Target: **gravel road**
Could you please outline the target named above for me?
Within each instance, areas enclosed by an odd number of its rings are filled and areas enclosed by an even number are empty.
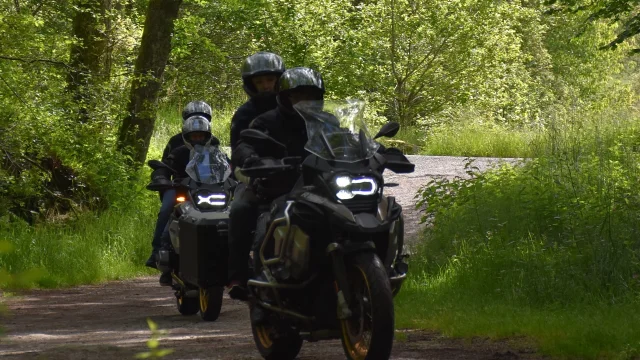
[[[162,347],[176,350],[164,359],[260,359],[252,339],[246,304],[225,298],[220,318],[215,322],[204,322],[197,316],[183,317],[175,310],[175,298],[170,290],[158,286],[156,277],[143,277],[138,279],[64,289],[28,291],[17,296],[0,298],[7,305],[9,313],[0,319],[6,333],[0,340],[0,359],[131,359],[138,353],[145,351],[150,334],[145,319],[150,318],[166,331],[160,342]],[[391,359],[403,360],[420,359],[452,360],[457,359],[542,359],[533,350],[510,348],[510,342],[495,342],[484,339],[463,340],[446,338],[437,333],[420,331],[398,330],[403,335],[397,336]],[[405,208],[407,221],[407,234],[410,242],[416,242],[419,214],[414,209],[414,195],[417,188],[434,177],[464,176],[464,158],[442,157],[410,156],[410,160],[416,164],[416,172],[408,175],[388,175],[386,181],[401,184],[389,190]],[[344,359],[339,341],[305,343],[298,359]],[[496,159],[478,159],[475,164],[481,168],[497,161]]]

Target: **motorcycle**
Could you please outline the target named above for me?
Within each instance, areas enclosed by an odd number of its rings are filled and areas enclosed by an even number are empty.
[[[225,156],[217,147],[211,148],[192,149],[189,164],[186,169],[187,177],[174,179],[170,186],[176,189],[176,205],[169,221],[170,249],[161,249],[158,254],[157,267],[161,272],[172,272],[172,288],[175,292],[177,310],[183,315],[193,315],[199,312],[202,319],[206,321],[216,321],[221,311],[224,288],[227,281],[228,229],[229,210],[236,181],[229,177],[231,171]],[[154,170],[163,167],[176,174],[168,165],[156,160],[152,160],[148,163]]]
[[[259,217],[253,249],[253,276],[247,283],[250,294],[250,317],[254,342],[264,359],[294,359],[300,351],[303,342],[340,338],[347,359],[388,359],[392,349],[394,333],[394,314],[393,297],[399,290],[408,270],[402,251],[403,234],[402,209],[393,197],[384,195],[383,171],[387,169],[399,173],[411,173],[415,166],[397,149],[380,149],[374,138],[395,136],[399,128],[398,123],[387,123],[373,139],[369,134],[363,119],[364,103],[359,101],[331,102],[304,101],[293,106],[305,120],[309,139],[305,147],[310,154],[305,158],[285,157],[279,160],[263,158],[254,166],[240,170],[243,174],[253,179],[267,179],[284,171],[300,173],[300,179],[291,192],[272,201],[270,210]],[[285,150],[285,146],[262,132],[249,129],[240,133],[243,140],[261,147],[269,146]]]

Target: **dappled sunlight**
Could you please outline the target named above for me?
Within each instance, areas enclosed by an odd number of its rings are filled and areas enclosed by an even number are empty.
[[[181,316],[176,309],[176,301],[172,290],[157,286],[156,277],[130,281],[106,283],[100,286],[83,286],[73,290],[51,291],[33,291],[34,297],[25,296],[7,303],[11,314],[2,322],[6,331],[0,356],[20,358],[28,356],[62,358],[68,353],[78,355],[70,358],[95,358],[94,354],[117,353],[111,358],[126,358],[145,350],[151,333],[146,320],[150,319],[156,323],[159,329],[166,332],[160,339],[161,344],[174,349],[186,347],[191,349],[200,347],[235,348],[239,346],[251,350],[253,346],[246,304],[232,301],[225,295],[222,312],[217,322],[205,322],[198,316]]]
[[[18,355],[36,352],[43,352],[48,349],[60,346],[110,346],[127,347],[143,345],[147,342],[151,334],[148,328],[143,330],[131,330],[127,331],[121,330],[97,331],[53,331],[49,333],[36,332],[28,334],[14,335],[7,336],[6,341],[7,348],[0,351],[0,356],[13,355]],[[197,341],[208,342],[223,341],[227,338],[240,339],[250,339],[252,335],[235,332],[227,332],[222,329],[198,329],[197,334],[182,328],[167,330],[167,334],[161,337],[161,343],[170,343],[172,347],[179,347],[181,342],[188,341],[190,342]],[[28,344],[29,350],[17,351],[11,347]]]

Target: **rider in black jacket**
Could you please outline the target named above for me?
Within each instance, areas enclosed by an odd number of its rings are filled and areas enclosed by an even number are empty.
[[[320,74],[311,69],[298,67],[285,71],[279,80],[278,105],[276,109],[266,112],[252,121],[249,128],[262,131],[286,146],[285,152],[262,148],[240,139],[232,154],[232,162],[248,168],[261,157],[307,156],[304,148],[307,138],[305,122],[293,108],[294,103],[305,100],[322,100],[325,92],[324,84]],[[252,232],[255,228],[258,215],[258,205],[267,203],[274,198],[291,190],[298,178],[297,173],[290,173],[271,180],[267,183],[260,183],[258,188],[253,184],[234,199],[230,213],[229,236],[229,295],[235,299],[246,300],[248,295],[245,286],[248,279],[248,256],[252,241]]]
[[[152,252],[145,265],[152,268],[156,268],[156,257],[161,245],[161,237],[164,229],[169,219],[172,210],[175,204],[175,190],[168,189],[160,193],[162,204],[158,214],[152,242]],[[211,107],[205,101],[192,101],[185,106],[182,113],[183,123],[188,118],[195,115],[199,115],[205,117],[210,123],[212,115]],[[167,145],[164,150],[161,161],[165,162],[173,150],[185,145],[182,132],[171,137]],[[155,177],[152,173],[152,179]]]
[[[239,107],[234,114],[231,121],[230,135],[231,149],[233,150],[238,144],[240,131],[247,129],[252,120],[267,111],[274,109],[277,105],[276,99],[278,79],[285,70],[285,66],[281,57],[275,54],[267,52],[259,52],[246,58],[241,69],[244,90],[249,97],[249,100]],[[238,166],[242,166],[241,162]]]

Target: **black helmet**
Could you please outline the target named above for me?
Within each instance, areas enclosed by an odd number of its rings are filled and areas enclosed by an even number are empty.
[[[311,91],[318,100],[322,100],[325,92],[324,83],[320,74],[312,69],[304,67],[296,67],[285,71],[279,80],[279,93],[277,97],[279,104],[285,107],[288,111],[293,111],[289,96],[291,92],[301,90]]]
[[[196,101],[193,101],[187,104],[183,110],[182,115],[183,121],[187,120],[191,116],[197,115],[205,117],[209,121],[211,121],[212,115],[212,111],[211,106],[204,101],[200,100]]]
[[[301,88],[308,88],[316,90],[322,95],[324,95],[325,91],[324,83],[320,74],[312,69],[304,67],[297,67],[288,70],[283,73],[279,80],[279,92],[286,92]]]
[[[200,115],[196,115],[188,118],[183,122],[182,133],[183,140],[186,146],[192,149],[197,145],[205,146],[209,144],[212,138],[211,128],[211,124],[209,120],[205,117]],[[191,141],[190,134],[196,132],[201,132],[205,133],[205,137],[203,141],[195,142]]]
[[[276,54],[268,52],[258,52],[246,58],[241,69],[241,73],[244,85],[244,89],[250,97],[256,96],[257,92],[251,80],[254,76],[265,75],[273,75],[280,77],[285,70],[284,62],[280,56]]]

